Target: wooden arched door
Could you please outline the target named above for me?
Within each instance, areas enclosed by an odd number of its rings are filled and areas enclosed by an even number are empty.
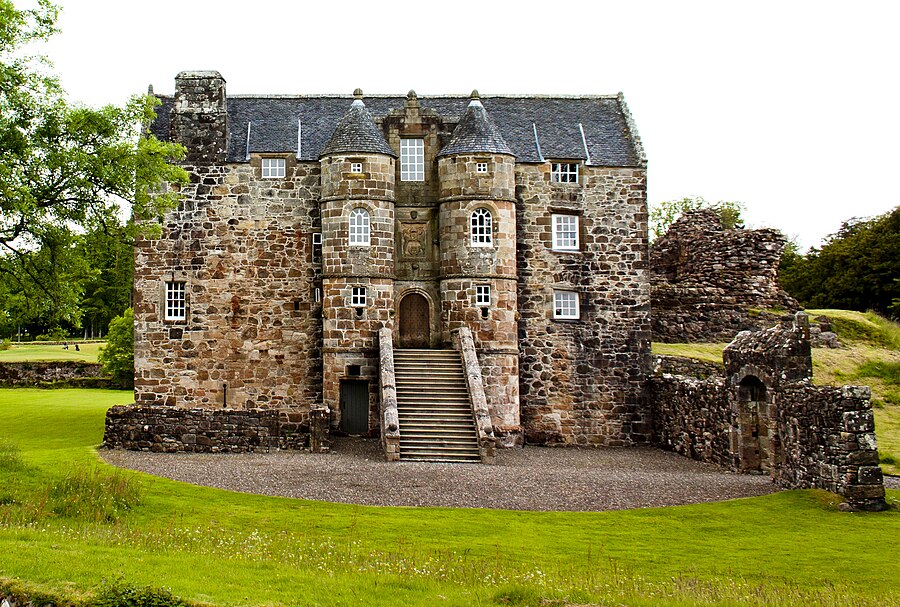
[[[428,300],[423,295],[413,292],[404,296],[400,303],[399,310],[399,348],[428,348],[430,344],[430,313]]]

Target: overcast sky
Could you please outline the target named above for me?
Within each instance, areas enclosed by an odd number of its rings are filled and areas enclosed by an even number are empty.
[[[750,225],[777,227],[806,246],[817,244],[849,217],[878,215],[900,204],[898,77],[900,2],[766,2],[604,2],[503,2],[458,0],[406,2],[341,0],[234,2],[198,0],[135,2],[120,0],[61,0],[60,33],[45,47],[71,99],[93,105],[123,102],[152,83],[158,93],[172,93],[175,75],[181,70],[216,69],[226,78],[228,93],[293,94],[350,93],[359,86],[368,94],[468,94],[474,87],[484,94],[607,94],[623,91],[649,158],[649,202],[692,196],[745,202]]]

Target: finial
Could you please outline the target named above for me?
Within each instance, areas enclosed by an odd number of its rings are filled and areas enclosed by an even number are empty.
[[[417,99],[417,95],[415,91],[412,89],[410,89],[407,94],[407,100],[413,100]]]
[[[477,89],[473,89],[473,90],[470,95],[470,99],[474,100],[478,100],[481,98]]]
[[[356,88],[353,93],[354,98],[358,100],[362,100],[363,96],[363,92],[361,88]]]

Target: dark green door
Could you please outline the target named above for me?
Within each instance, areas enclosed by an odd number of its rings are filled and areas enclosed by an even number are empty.
[[[340,398],[341,414],[341,429],[348,434],[362,434],[368,432],[369,402],[368,381],[346,380],[341,382],[341,394]]]

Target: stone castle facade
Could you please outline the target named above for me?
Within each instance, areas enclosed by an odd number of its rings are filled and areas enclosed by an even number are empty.
[[[526,440],[548,444],[623,445],[649,442],[650,423],[645,393],[650,365],[650,290],[647,266],[646,163],[638,136],[622,97],[419,97],[412,91],[405,97],[230,96],[218,72],[183,72],[177,76],[175,95],[165,96],[151,133],[186,146],[184,166],[191,176],[178,209],[164,216],[162,237],[137,242],[135,279],[135,384],[137,405],[209,409],[270,409],[301,425],[313,409],[326,405],[332,430],[379,433],[379,330],[388,327],[397,348],[449,348],[455,331],[466,326],[472,333],[493,433],[508,445]],[[362,420],[347,407],[362,393],[366,401]]]

